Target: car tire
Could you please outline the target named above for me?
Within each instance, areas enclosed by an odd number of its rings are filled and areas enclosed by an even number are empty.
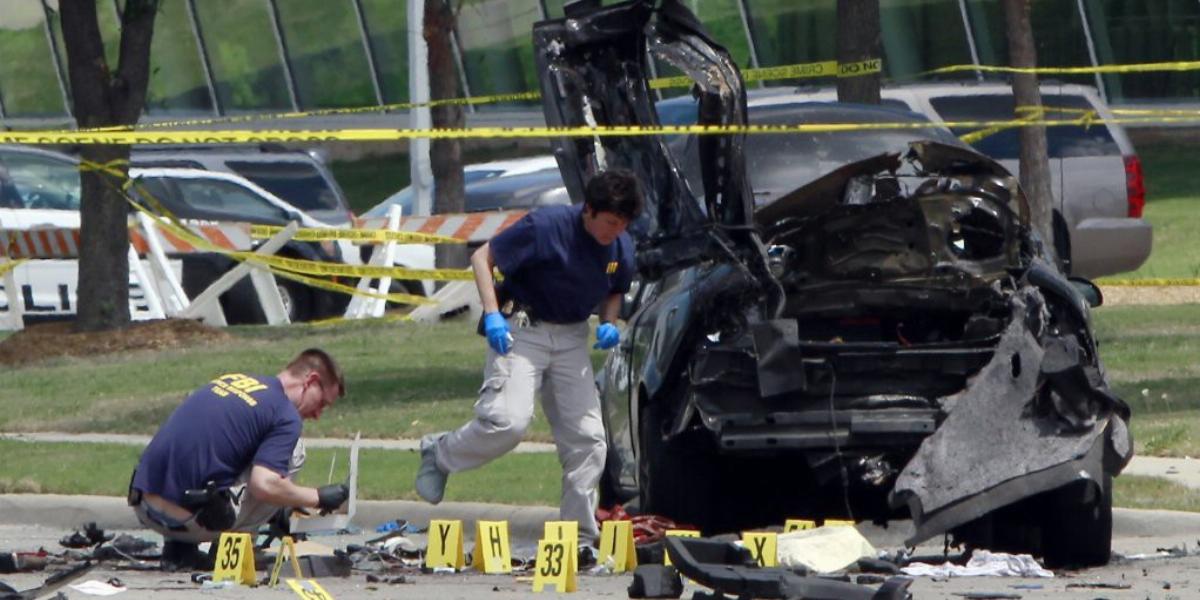
[[[717,507],[712,504],[719,483],[711,467],[717,456],[711,442],[697,432],[687,431],[671,439],[664,439],[665,428],[670,422],[670,412],[659,401],[642,408],[639,421],[638,487],[640,513],[667,517],[681,524],[693,525],[707,532],[711,532]]]
[[[1112,522],[1112,476],[1105,475],[1099,485],[1091,481],[1075,482],[1052,492],[1049,498],[1050,505],[1042,530],[1042,551],[1045,564],[1048,568],[1101,566],[1109,562],[1111,554]]]
[[[276,284],[290,322],[294,323],[307,321],[314,318],[312,289],[300,283],[289,280],[278,279]]]

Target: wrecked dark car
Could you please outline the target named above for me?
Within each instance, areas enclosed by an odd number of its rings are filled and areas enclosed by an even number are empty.
[[[1063,276],[1030,225],[1029,203],[1012,176],[994,161],[962,146],[921,139],[842,166],[755,209],[744,152],[757,134],[697,135],[702,193],[695,193],[661,135],[557,139],[555,149],[569,194],[578,203],[584,180],[600,169],[619,166],[636,170],[646,190],[646,213],[629,228],[638,240],[640,287],[627,308],[627,332],[598,377],[610,451],[600,491],[604,503],[624,502],[716,533],[784,522],[785,518],[848,518],[879,521],[912,518],[911,545],[944,534],[968,546],[1035,553],[1052,566],[1107,563],[1111,542],[1111,480],[1132,457],[1128,407],[1109,390],[1090,326],[1089,307],[1101,301],[1095,285]],[[645,61],[650,53],[692,77],[700,124],[746,125],[746,95],[736,66],[680,2],[640,0],[600,7],[598,1],[569,4],[564,17],[534,26],[535,57],[541,70],[544,108],[549,125],[657,126]]]

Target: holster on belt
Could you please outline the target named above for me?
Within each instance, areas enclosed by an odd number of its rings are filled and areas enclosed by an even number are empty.
[[[233,494],[228,488],[219,488],[214,481],[208,481],[204,489],[190,489],[185,491],[181,504],[182,507],[194,513],[197,524],[211,531],[223,531],[232,527],[236,521],[236,512],[233,505]]]

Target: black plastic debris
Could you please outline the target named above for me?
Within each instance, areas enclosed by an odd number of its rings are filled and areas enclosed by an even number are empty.
[[[889,574],[893,575],[900,574],[900,567],[896,564],[885,559],[871,558],[860,558],[857,562],[858,570],[863,573]]]
[[[632,582],[628,589],[628,598],[679,598],[683,591],[683,584],[678,571],[673,566],[649,564],[650,565],[640,565],[635,569]]]
[[[116,561],[127,560],[134,561],[155,560],[160,557],[161,551],[158,542],[147,540],[126,534],[122,534],[110,541],[97,546],[91,555],[94,559],[102,561]]]
[[[719,592],[739,596],[803,600],[907,600],[910,596],[907,589],[913,580],[905,577],[892,577],[877,588],[817,577],[803,577],[782,568],[759,568],[748,551],[733,544],[698,538],[668,537],[665,541],[667,554],[681,575]]]
[[[105,533],[103,529],[99,528],[95,522],[86,522],[81,529],[61,538],[59,544],[68,548],[85,548],[97,545],[113,539],[114,535]]]
[[[408,583],[407,579],[404,575],[392,576],[381,576],[373,574],[366,574],[366,581],[369,583],[381,583],[390,585],[403,584]]]
[[[42,597],[55,591],[70,582],[82,576],[93,569],[94,565],[90,562],[85,562],[71,566],[64,570],[55,573],[46,578],[41,586],[21,591],[17,591],[6,585],[0,583],[0,600],[31,600]]]
[[[1103,582],[1073,582],[1067,584],[1065,588],[1072,589],[1119,589],[1117,590],[1131,589],[1131,584],[1125,583]]]

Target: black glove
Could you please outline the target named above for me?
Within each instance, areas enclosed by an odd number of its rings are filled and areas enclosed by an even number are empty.
[[[317,488],[318,498],[318,507],[323,512],[329,512],[335,510],[348,500],[349,496],[349,487],[345,484],[331,484]]]

